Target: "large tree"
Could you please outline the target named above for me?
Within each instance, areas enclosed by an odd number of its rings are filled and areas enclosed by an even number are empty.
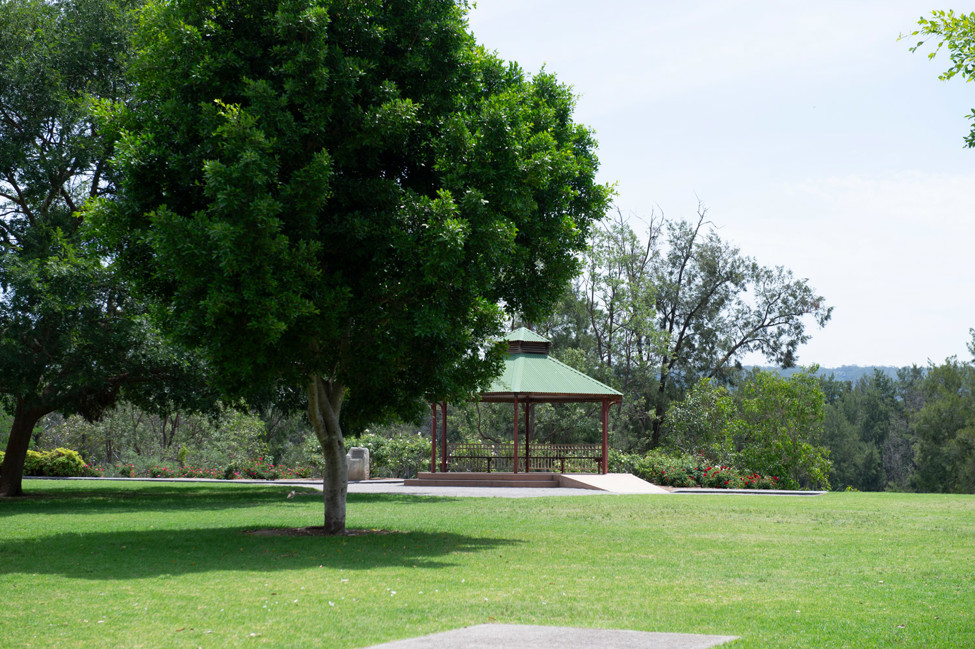
[[[209,358],[225,393],[239,395],[270,389],[305,390],[308,415],[325,454],[325,532],[344,532],[347,473],[340,414],[347,395],[380,415],[413,408],[418,398],[455,398],[485,384],[497,368],[500,351],[484,342],[501,333],[506,313],[537,318],[555,302],[574,273],[591,224],[605,212],[608,190],[594,181],[597,163],[590,131],[572,122],[573,94],[550,74],[528,75],[478,46],[466,29],[466,3],[449,0],[234,0],[174,0],[150,3],[143,13],[132,77],[137,84],[134,100],[115,114],[127,132],[117,158],[122,176],[119,195],[97,208],[105,232],[125,248],[120,260],[143,291],[166,304],[159,312],[168,329],[199,345]]]
[[[821,328],[830,319],[832,310],[804,279],[796,278],[788,268],[761,266],[752,258],[741,255],[739,249],[721,240],[706,219],[706,211],[701,208],[695,221],[675,221],[667,224],[667,250],[656,269],[656,310],[659,328],[666,334],[666,346],[656,372],[655,414],[650,442],[651,447],[657,447],[661,440],[663,418],[672,395],[671,386],[686,387],[699,377],[721,378],[747,354],[757,353],[785,368],[794,366],[798,347],[808,341],[807,317]]]
[[[34,425],[48,412],[79,413],[92,420],[124,394],[143,403],[169,398],[158,379],[183,377],[189,361],[161,343],[126,287],[112,270],[111,253],[95,243],[88,225],[75,213],[86,201],[111,191],[112,184],[107,164],[114,139],[97,128],[93,108],[99,101],[119,99],[128,92],[121,72],[132,24],[128,11],[135,1],[77,0],[56,3],[39,0],[4,0],[0,14],[0,288],[0,405],[14,416],[0,473],[0,497],[21,494],[23,466]]]

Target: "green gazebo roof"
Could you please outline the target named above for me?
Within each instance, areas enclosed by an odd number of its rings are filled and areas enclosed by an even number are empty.
[[[508,334],[509,353],[504,362],[504,371],[492,384],[488,391],[480,395],[483,402],[513,402],[516,394],[519,400],[528,399],[534,401],[559,402],[588,402],[605,400],[618,401],[622,400],[622,393],[548,356],[550,341],[525,328],[521,328]]]

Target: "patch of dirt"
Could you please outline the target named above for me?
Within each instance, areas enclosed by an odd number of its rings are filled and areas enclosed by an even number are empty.
[[[309,526],[309,527],[264,529],[254,530],[245,530],[243,534],[259,536],[359,536],[396,534],[402,533],[394,530],[364,529],[346,529],[343,533],[338,535],[328,534],[323,526]]]

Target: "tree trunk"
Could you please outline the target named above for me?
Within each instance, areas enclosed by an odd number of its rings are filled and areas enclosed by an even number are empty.
[[[323,481],[324,517],[324,529],[326,534],[337,535],[344,534],[345,530],[348,469],[343,435],[339,422],[339,417],[346,390],[345,386],[333,380],[327,381],[317,374],[311,377],[308,389],[308,414],[313,429],[323,449],[325,467]]]
[[[31,435],[38,420],[45,414],[37,409],[30,409],[25,406],[22,399],[18,399],[10,434],[3,462],[0,466],[0,498],[23,496],[22,483],[27,451],[30,444]]]

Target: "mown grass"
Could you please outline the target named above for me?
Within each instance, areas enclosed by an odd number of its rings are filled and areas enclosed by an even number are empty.
[[[970,563],[975,545],[975,496],[840,494],[806,498],[763,496],[602,496],[509,500],[350,495],[349,527],[393,532],[336,538],[253,535],[248,530],[318,525],[321,513],[320,495],[309,492],[286,500],[289,486],[26,481],[31,497],[0,504],[0,647],[356,647],[487,622],[740,635],[735,647],[975,647],[975,571]]]

